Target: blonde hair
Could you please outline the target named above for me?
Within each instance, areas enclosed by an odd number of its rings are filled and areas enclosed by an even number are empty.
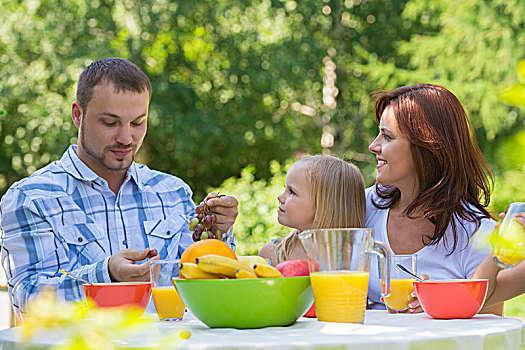
[[[366,208],[364,191],[365,187],[363,177],[358,167],[350,163],[336,157],[324,155],[314,155],[303,158],[296,162],[304,164],[309,185],[310,193],[314,203],[315,213],[312,228],[316,229],[339,228],[357,228],[364,227],[365,221],[365,212]],[[300,231],[296,230],[278,242],[275,247],[278,260],[282,261],[288,259],[294,245],[299,243],[297,235]]]

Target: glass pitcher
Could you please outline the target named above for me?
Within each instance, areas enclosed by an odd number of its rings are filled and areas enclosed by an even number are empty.
[[[319,229],[302,231],[298,236],[305,250],[309,262],[311,283],[318,320],[332,322],[363,323],[367,297],[370,259],[370,254],[378,255],[379,270],[383,298],[390,295],[390,249],[382,243],[373,240],[373,229],[359,228],[349,228],[347,229]]]

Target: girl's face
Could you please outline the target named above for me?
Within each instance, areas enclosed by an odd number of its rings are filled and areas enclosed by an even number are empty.
[[[417,182],[417,178],[411,150],[409,142],[400,136],[396,119],[391,107],[386,107],[382,114],[379,127],[379,134],[374,141],[370,144],[369,149],[372,153],[376,154],[378,163],[376,180],[381,184],[394,186],[402,190],[413,190]]]
[[[292,228],[297,229],[301,231],[312,228],[315,214],[315,206],[313,200],[310,195],[309,186],[306,170],[306,166],[300,162],[293,164],[287,174],[285,182],[285,189],[283,193],[278,196],[279,205],[278,212],[278,220],[281,225]]]

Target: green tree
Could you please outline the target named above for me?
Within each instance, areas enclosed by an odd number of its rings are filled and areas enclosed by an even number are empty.
[[[76,142],[76,131],[68,114],[70,104],[75,98],[74,85],[83,67],[90,61],[93,48],[97,47],[98,54],[104,56],[109,54],[103,39],[107,33],[113,32],[114,28],[108,27],[105,33],[97,29],[90,14],[96,12],[98,22],[111,24],[111,13],[102,9],[92,12],[93,8],[78,1],[15,1],[5,0],[0,3],[1,22],[0,20],[0,106],[6,113],[0,116],[0,140],[2,147],[0,154],[0,195],[4,192],[11,183],[33,172],[38,168],[59,157],[71,142]]]
[[[376,129],[373,120],[366,118],[369,92],[380,86],[370,74],[369,64],[377,60],[388,61],[396,42],[382,35],[385,31],[395,38],[408,38],[413,27],[403,26],[400,16],[404,1],[382,4],[377,2],[352,0],[323,3],[312,0],[297,2],[292,0],[235,2],[221,0],[194,2],[114,0],[74,1],[6,0],[0,3],[2,16],[0,44],[0,108],[7,110],[1,121],[0,137],[3,147],[0,157],[0,194],[13,182],[61,155],[69,143],[76,141],[76,131],[69,118],[70,103],[75,99],[75,84],[79,73],[91,60],[111,56],[130,58],[149,74],[154,89],[149,130],[140,158],[152,167],[182,176],[195,190],[196,197],[201,199],[207,186],[216,185],[229,176],[237,176],[242,168],[252,164],[257,179],[271,176],[269,164],[273,159],[282,164],[296,152],[315,153],[333,153],[362,162],[368,180],[372,180],[372,167],[365,162],[370,159],[366,147]]]
[[[520,130],[515,134],[505,139],[495,152],[498,165],[500,169],[500,174],[497,178],[493,202],[493,206],[497,212],[503,212],[509,203],[520,200],[525,200],[522,194],[525,187],[525,155],[522,150],[525,149],[525,130]],[[517,66],[518,75],[521,80],[521,82],[512,85],[501,92],[500,97],[503,102],[513,106],[520,107],[525,111],[525,60],[520,60]]]
[[[428,1],[409,1],[403,13],[403,18],[427,24],[434,32],[413,35],[410,40],[398,43],[399,48],[396,52],[407,59],[407,65],[399,65],[393,75],[393,81],[403,84],[411,84],[415,82],[431,82],[441,84],[455,93],[466,108],[483,151],[496,170],[496,190],[493,203],[495,211],[501,211],[512,199],[508,197],[498,199],[499,194],[510,193],[511,188],[523,188],[524,181],[515,182],[519,178],[514,175],[505,180],[505,172],[509,169],[522,169],[525,158],[513,158],[514,165],[509,164],[508,158],[502,150],[517,147],[523,136],[519,134],[525,127],[525,116],[519,108],[502,103],[499,98],[501,89],[516,83],[515,65],[525,54],[525,4],[524,0],[512,1],[495,0],[491,1],[466,0],[462,1],[445,0],[439,1]],[[523,198],[518,198],[523,191],[519,189],[513,196],[515,201]]]
[[[525,160],[522,150],[525,145],[525,134],[523,130],[524,116],[519,108],[502,103],[499,98],[501,89],[507,86],[513,86],[512,91],[522,94],[523,84],[515,85],[516,77],[514,69],[516,62],[524,56],[524,29],[525,7],[523,1],[425,1],[414,0],[407,2],[391,2],[361,3],[350,10],[338,3],[327,11],[332,16],[331,38],[341,38],[332,40],[331,60],[336,63],[336,86],[339,90],[336,108],[326,110],[320,121],[328,121],[327,125],[317,124],[323,127],[328,127],[334,136],[332,151],[350,154],[358,163],[364,174],[368,184],[372,183],[374,162],[365,147],[378,129],[370,114],[369,93],[378,88],[392,89],[404,85],[428,82],[440,84],[452,90],[460,99],[466,108],[483,151],[496,170],[495,190],[491,201],[494,213],[503,211],[510,201],[520,200],[525,186],[523,171]],[[513,97],[508,103],[519,105]],[[352,116],[344,118],[338,117],[347,113]],[[385,6],[386,12],[374,6]]]
[[[205,185],[218,185],[223,178],[237,175],[242,168],[253,165],[255,178],[270,177],[269,162],[276,159],[281,164],[296,153],[331,153],[360,162],[370,183],[374,176],[367,147],[376,129],[372,119],[367,117],[370,92],[378,88],[377,80],[368,78],[370,60],[388,60],[395,46],[395,41],[382,35],[385,31],[398,39],[407,38],[417,25],[403,27],[401,16],[404,2],[381,4],[369,1],[337,1],[322,5],[314,1],[272,1],[266,0],[232,4],[228,2],[184,4],[163,21],[156,17],[154,29],[146,47],[173,47],[166,58],[165,50],[144,49],[146,66],[155,81],[157,95],[153,102],[153,125],[160,126],[148,140],[148,160],[154,167],[180,174],[198,189]]]
[[[150,166],[180,176],[194,188],[196,200],[200,200],[209,186],[217,186],[226,178],[239,175],[242,169],[252,165],[255,180],[269,178],[272,159],[283,165],[297,153],[329,153],[355,161],[363,171],[367,184],[372,184],[375,174],[373,157],[366,148],[378,131],[371,114],[370,93],[375,90],[426,81],[442,84],[456,93],[469,112],[476,133],[485,153],[501,176],[507,164],[499,164],[498,146],[523,127],[524,118],[517,107],[509,107],[498,100],[497,91],[515,82],[513,66],[524,55],[524,0],[406,1],[332,0],[327,2],[282,0],[234,2],[222,0],[193,2],[120,0],[65,1],[51,0],[3,0],[0,4],[0,109],[7,111],[0,119],[0,194],[13,182],[61,155],[70,142],[76,142],[76,131],[69,118],[70,103],[75,99],[75,84],[81,70],[94,59],[111,56],[127,57],[142,67],[150,77],[154,88],[149,131],[139,158]]]

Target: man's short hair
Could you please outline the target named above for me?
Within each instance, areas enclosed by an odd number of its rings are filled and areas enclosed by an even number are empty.
[[[84,113],[86,113],[88,104],[92,97],[94,87],[101,82],[106,83],[111,83],[116,91],[129,91],[138,93],[142,93],[147,89],[151,99],[151,84],[146,74],[137,66],[129,60],[121,58],[106,58],[92,62],[80,75],[77,85],[77,101],[82,108]]]

